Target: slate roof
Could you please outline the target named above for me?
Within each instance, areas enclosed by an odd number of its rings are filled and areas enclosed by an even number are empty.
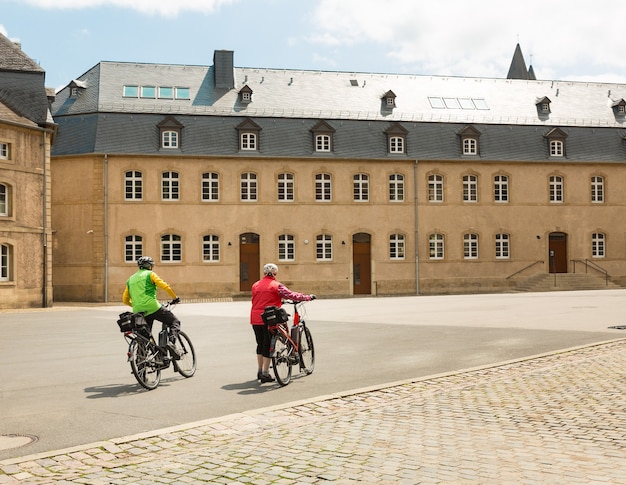
[[[458,132],[470,124],[480,131],[481,160],[547,160],[545,134],[556,125],[567,133],[567,160],[607,160],[624,161],[624,119],[616,116],[611,106],[618,100],[626,98],[626,85],[622,84],[383,74],[233,67],[233,88],[216,87],[216,64],[211,66],[129,63],[103,61],[76,79],[86,87],[80,96],[71,98],[69,86],[58,92],[52,113],[59,126],[59,133],[53,155],[80,153],[159,153],[157,124],[170,114],[183,124],[181,154],[248,155],[238,151],[236,126],[249,117],[262,128],[258,156],[325,156],[313,152],[310,129],[321,119],[335,128],[333,157],[394,158],[387,151],[384,131],[395,121],[407,129],[407,157],[423,159],[461,159]],[[171,100],[128,98],[122,96],[124,85],[153,86],[176,86],[189,88],[190,100]],[[484,101],[484,109],[445,108],[447,102],[471,100]],[[549,116],[539,116],[536,103],[546,97],[551,100]],[[396,96],[394,109],[385,108],[382,97],[391,90]],[[239,92],[245,85],[252,90],[252,101],[241,103]],[[217,79],[224,84],[223,73],[217,72]],[[444,108],[434,107],[437,100]]]

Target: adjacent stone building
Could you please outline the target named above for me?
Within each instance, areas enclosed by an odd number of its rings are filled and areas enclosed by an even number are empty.
[[[139,255],[154,256],[159,274],[187,299],[247,295],[264,262],[277,262],[280,279],[294,289],[328,296],[430,294],[509,291],[536,274],[590,273],[620,283],[626,282],[626,235],[622,214],[626,202],[625,85],[535,80],[517,50],[507,79],[499,79],[313,71],[234,67],[233,51],[215,51],[212,66],[100,62],[58,93],[52,111],[60,129],[53,150],[54,287],[58,300],[117,301]]]
[[[45,87],[45,71],[24,53],[18,46],[0,33],[0,308],[48,307],[53,302],[52,277],[52,259],[50,151],[55,132],[55,125],[50,114],[48,92]]]

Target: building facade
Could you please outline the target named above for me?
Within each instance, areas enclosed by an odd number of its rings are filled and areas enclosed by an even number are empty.
[[[0,300],[0,308],[50,307],[53,301],[52,278],[52,259],[51,202],[50,151],[55,129],[49,110],[48,92],[44,86],[45,72],[23,52],[19,47],[0,33]]]
[[[265,262],[277,262],[281,280],[295,289],[327,296],[430,294],[507,291],[537,273],[605,272],[617,283],[626,281],[624,226],[619,216],[626,199],[624,188],[626,152],[624,124],[626,86],[522,79],[491,79],[236,68],[232,51],[215,51],[212,66],[192,66],[101,62],[59,91],[52,110],[59,128],[52,159],[55,294],[58,300],[117,301],[139,255],[154,256],[160,274],[186,299],[246,296]]]

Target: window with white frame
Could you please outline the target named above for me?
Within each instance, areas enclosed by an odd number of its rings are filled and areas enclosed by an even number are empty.
[[[241,150],[252,151],[257,150],[257,134],[249,132],[241,132],[240,135],[240,144]]]
[[[402,234],[391,234],[389,240],[389,256],[391,260],[405,260],[405,236]]]
[[[214,172],[208,172],[202,174],[202,200],[204,201],[215,202],[219,200],[219,174]]]
[[[464,259],[478,259],[478,234],[468,233],[464,235]]]
[[[161,148],[172,148],[174,149],[179,147],[179,132],[174,130],[163,130],[161,133]]]
[[[478,202],[478,180],[477,176],[473,175],[464,175],[463,178],[463,202]]]
[[[563,157],[564,155],[564,142],[561,140],[550,140],[549,142],[550,152],[550,156],[555,157]]]
[[[592,233],[592,258],[605,258],[605,233]]]
[[[288,234],[283,234],[278,236],[278,257],[279,261],[295,261],[295,236]]]
[[[315,152],[331,152],[331,136],[327,134],[316,134],[315,137]]]
[[[4,142],[0,142],[0,159],[6,160],[10,159],[10,147],[9,143]]]
[[[320,260],[328,261],[332,260],[332,236],[325,234],[321,234],[316,236],[316,259],[322,261]]]
[[[510,238],[509,234],[502,233],[500,234],[496,234],[495,239],[495,255],[496,259],[510,259]]]
[[[295,178],[293,173],[280,173],[278,176],[278,201],[293,202],[294,200]]]
[[[604,203],[604,178],[601,176],[591,176],[591,203]]]
[[[476,138],[472,138],[466,137],[468,138],[463,138],[462,142],[463,148],[463,154],[466,155],[477,155],[478,153],[478,141]]]
[[[12,247],[7,244],[0,244],[0,281],[12,281]]]
[[[125,200],[142,200],[142,173],[139,171],[125,171]]]
[[[9,199],[10,195],[10,191],[8,186],[0,183],[0,216],[8,216],[10,212],[10,201]]]
[[[509,181],[508,176],[504,175],[496,175],[494,178],[494,202],[507,203],[509,200]]]
[[[179,178],[179,174],[176,172],[164,172],[162,175],[162,200],[178,200],[180,195]]]
[[[429,202],[443,202],[444,198],[444,186],[443,175],[435,175],[428,176],[428,198]]]
[[[255,173],[247,172],[241,174],[240,182],[241,196],[241,201],[257,201],[257,192],[258,188],[257,183],[257,176]]]
[[[182,261],[182,239],[180,235],[172,234],[166,234],[161,237],[161,262],[167,263],[170,262],[178,262]]]
[[[136,262],[143,254],[143,241],[142,236],[136,235],[128,235],[125,237],[124,254],[124,260],[129,263]]]
[[[444,235],[439,233],[429,234],[429,259],[434,260],[440,260],[444,259]]]
[[[202,253],[203,261],[206,262],[219,262],[220,258],[220,243],[219,236],[214,234],[203,235]]]
[[[391,174],[389,177],[389,202],[400,202],[404,201],[404,175],[400,174]]]
[[[563,203],[563,196],[564,188],[563,177],[554,175],[549,177],[549,188],[550,202],[555,203]]]
[[[396,154],[400,153],[401,154],[405,152],[405,138],[401,136],[389,136],[389,153]]]
[[[362,174],[355,174],[353,177],[353,194],[355,202],[365,202],[369,201],[369,175],[360,173]]]
[[[332,182],[331,175],[327,173],[320,173],[315,175],[315,187],[316,201],[322,201],[327,202],[332,200]]]

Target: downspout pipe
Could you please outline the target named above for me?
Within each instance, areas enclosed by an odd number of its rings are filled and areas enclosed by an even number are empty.
[[[418,161],[416,158],[414,166],[414,233],[415,255],[415,279],[416,295],[420,295],[419,282],[419,266],[418,243]]]
[[[104,302],[109,303],[108,289],[109,275],[108,273],[109,269],[109,257],[108,234],[109,230],[108,223],[108,196],[109,191],[108,170],[108,155],[104,154],[104,161],[103,173],[104,181]]]

